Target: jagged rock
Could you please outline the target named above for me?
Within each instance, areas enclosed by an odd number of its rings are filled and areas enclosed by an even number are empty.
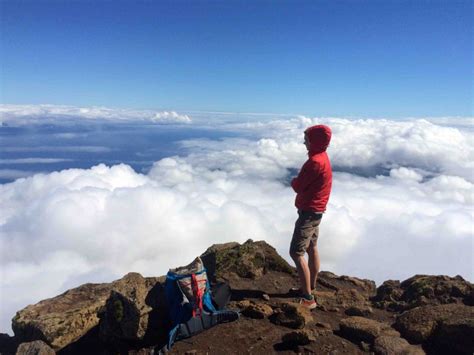
[[[125,276],[123,280],[124,284],[119,291],[112,290],[104,308],[100,314],[100,336],[104,341],[112,343],[119,339],[127,341],[139,341],[143,339],[148,330],[150,332],[149,321],[149,317],[153,308],[146,303],[148,294],[150,290],[150,286],[144,277],[137,273],[132,273]]]
[[[19,341],[24,342],[39,340],[43,340],[54,349],[58,350],[75,341],[81,337],[98,324],[99,320],[97,313],[104,305],[112,290],[119,292],[126,289],[131,274],[111,283],[97,284],[86,284],[70,290],[56,297],[44,300],[34,305],[28,306],[16,314],[12,321],[12,327],[15,334]],[[149,285],[151,286],[157,279],[150,279]]]
[[[377,290],[377,295],[372,299],[377,307],[383,308],[394,311],[401,311],[411,309],[419,306],[458,303],[464,303],[472,306],[472,297],[474,290],[474,286],[460,276],[452,277],[440,276],[416,275],[400,283],[392,280],[384,282]]]
[[[409,341],[417,344],[421,343],[445,349],[453,353],[474,353],[474,308],[469,306],[458,304],[447,304],[449,305],[428,306],[420,307],[407,311],[397,318],[395,326],[402,334]]]
[[[355,317],[344,318],[340,323],[340,334],[350,340],[361,341],[372,343],[376,338],[382,335],[392,335],[397,336],[401,335],[391,328],[388,324],[379,322],[374,320],[362,317],[354,316]]]
[[[229,273],[235,274],[240,277],[254,279],[270,271],[278,271],[290,274],[295,272],[293,268],[278,254],[274,248],[263,241],[257,241],[248,240],[244,244],[232,243],[220,244],[214,245],[207,249],[201,256],[210,278],[212,280],[226,279]]]
[[[280,308],[275,309],[273,314],[270,318],[270,321],[275,324],[285,326],[294,329],[300,329],[313,322],[313,318],[310,310],[304,306],[294,303],[282,303]]]
[[[258,304],[251,304],[245,308],[242,312],[243,315],[248,317],[250,318],[259,319],[263,319],[273,314],[273,309],[269,306],[265,304],[260,303]]]
[[[422,349],[415,346],[411,345],[404,339],[400,337],[394,336],[387,336],[383,335],[376,338],[374,342],[373,349],[376,355],[391,355],[395,354],[412,355],[424,355],[425,353]]]
[[[294,331],[283,335],[282,340],[283,343],[288,345],[289,346],[307,345],[312,342],[316,340],[315,336],[309,331],[307,330],[300,330],[298,331]]]
[[[54,350],[44,342],[40,340],[36,340],[38,341],[28,342],[20,344],[17,350],[16,355],[54,355],[56,354]]]
[[[359,316],[366,317],[372,314],[373,312],[372,308],[369,306],[352,306],[345,311],[345,314],[351,316]]]

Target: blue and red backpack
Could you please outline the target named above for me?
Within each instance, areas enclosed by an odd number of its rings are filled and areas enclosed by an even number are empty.
[[[201,259],[198,256],[192,263],[186,266],[170,270],[167,274],[165,285],[165,291],[172,327],[168,335],[168,342],[167,346],[169,351],[175,341],[190,337],[202,331],[220,323],[233,321],[239,318],[239,313],[235,311],[225,309],[221,306],[215,306],[212,299],[211,293],[211,289],[206,270]]]

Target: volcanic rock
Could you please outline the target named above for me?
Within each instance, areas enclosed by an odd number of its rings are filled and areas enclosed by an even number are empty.
[[[220,324],[185,341],[177,341],[170,353],[272,353],[276,351],[297,351],[305,353],[343,353],[360,354],[364,351],[385,354],[422,354],[421,346],[430,354],[473,354],[473,308],[468,306],[474,303],[472,284],[459,277],[435,276],[416,276],[403,282],[388,281],[376,290],[373,281],[321,272],[315,294],[319,307],[312,311],[296,303],[288,302],[292,297],[288,290],[299,283],[295,270],[266,243],[248,241],[244,244],[232,243],[211,246],[202,257],[212,279],[226,281],[232,287],[232,297],[227,306],[231,309],[240,308],[245,316],[234,322]],[[0,355],[14,355],[19,342],[42,340],[61,354],[124,354],[145,355],[164,344],[169,326],[166,307],[163,302],[163,278],[144,278],[138,274],[130,274],[110,284],[87,284],[68,291],[61,295],[27,307],[16,314],[13,325],[16,336],[0,335]],[[399,311],[410,309],[396,320],[397,327],[410,342],[415,340],[422,344],[410,345],[389,325]],[[301,330],[286,334],[285,327]],[[346,318],[344,312],[349,315],[364,315]],[[382,308],[370,310],[375,304]]]

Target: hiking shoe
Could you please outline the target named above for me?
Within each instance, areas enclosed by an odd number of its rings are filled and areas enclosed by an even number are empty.
[[[311,310],[316,308],[317,306],[317,304],[314,298],[311,300],[307,300],[307,299],[303,297],[299,299],[299,304],[300,304],[307,308]]]

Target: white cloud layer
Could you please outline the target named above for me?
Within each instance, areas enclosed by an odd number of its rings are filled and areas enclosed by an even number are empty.
[[[334,138],[329,150],[333,165],[339,171],[334,174],[333,193],[321,226],[320,247],[323,269],[376,280],[404,279],[416,273],[460,275],[472,281],[474,179],[472,175],[474,156],[472,132],[460,129],[439,126],[424,120],[412,121],[322,119],[301,117],[297,119],[227,126],[238,132],[252,132],[258,139],[232,138],[215,141],[201,139],[181,142],[190,152],[186,157],[169,157],[156,162],[147,175],[139,174],[126,165],[107,166],[99,165],[89,169],[71,169],[49,174],[40,174],[0,186],[1,259],[0,326],[4,332],[15,311],[26,305],[85,282],[109,281],[131,271],[138,271],[145,275],[162,275],[170,268],[187,263],[213,243],[264,239],[276,247],[279,253],[288,259],[288,250],[296,213],[293,205],[294,194],[287,182],[289,169],[298,169],[306,158],[302,132],[309,124],[324,123],[332,126]],[[385,173],[368,176],[351,174],[351,169],[362,168],[369,170],[375,166],[383,166]]]
[[[0,107],[0,124],[17,125],[24,125],[40,123],[64,123],[78,119],[85,120],[102,120],[116,122],[145,122],[161,124],[178,123],[191,123],[191,118],[187,115],[178,113],[174,111],[133,110],[127,109],[115,109],[103,107],[82,107],[55,105],[16,105],[2,104]]]

